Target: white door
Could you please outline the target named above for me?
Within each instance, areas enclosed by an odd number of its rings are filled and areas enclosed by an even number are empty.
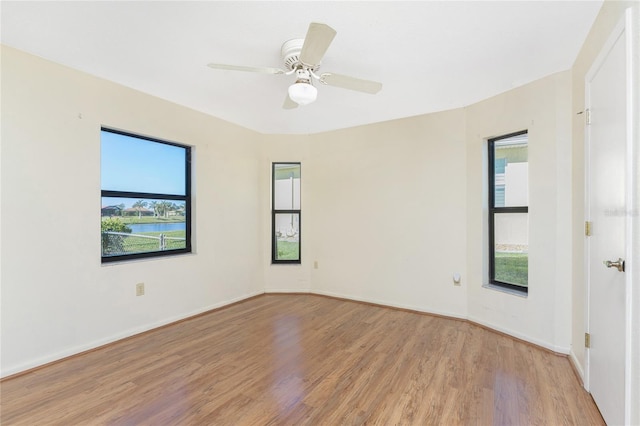
[[[620,425],[625,423],[625,333],[626,274],[615,262],[624,262],[626,246],[626,154],[627,139],[626,126],[627,112],[626,43],[624,26],[621,26],[606,45],[587,78],[587,146],[588,152],[587,179],[588,203],[587,220],[591,222],[591,235],[587,240],[587,258],[589,298],[588,315],[588,330],[590,334],[590,348],[588,352],[588,387],[606,422],[610,425]],[[614,262],[606,266],[605,261]]]

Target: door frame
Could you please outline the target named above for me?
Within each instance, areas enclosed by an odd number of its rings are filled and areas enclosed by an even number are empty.
[[[587,116],[591,104],[590,83],[596,75],[617,40],[623,36],[625,43],[627,99],[626,99],[626,171],[625,171],[625,422],[627,425],[640,415],[632,403],[640,394],[640,384],[633,378],[638,372],[632,360],[640,357],[638,347],[640,342],[637,335],[640,322],[635,318],[640,314],[640,299],[637,294],[633,296],[632,289],[635,286],[640,294],[638,266],[632,259],[640,258],[640,238],[637,231],[640,230],[639,212],[633,207],[638,205],[640,185],[635,177],[638,177],[638,162],[640,159],[640,141],[638,140],[638,120],[636,117],[640,102],[638,100],[639,79],[634,72],[638,68],[638,58],[635,52],[638,29],[634,24],[632,8],[628,8],[601,49],[585,77],[585,111]],[[590,220],[589,216],[590,193],[590,131],[585,119],[585,222]],[[591,277],[589,269],[590,242],[588,238],[585,243],[584,260],[586,282],[585,312],[585,332],[590,332]],[[590,350],[585,348],[584,388],[590,390]],[[633,322],[639,322],[634,332]]]

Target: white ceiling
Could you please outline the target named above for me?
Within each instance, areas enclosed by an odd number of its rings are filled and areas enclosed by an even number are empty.
[[[462,107],[542,77],[570,68],[602,4],[598,1],[374,1],[335,2],[313,1],[202,1],[20,2],[1,1],[1,39],[4,44],[264,133],[275,134],[302,134],[326,131]],[[215,70],[206,67],[211,62],[239,65],[281,67],[280,47],[287,39],[304,37],[310,21],[326,23],[338,32],[324,59],[320,70],[383,82],[382,92],[372,95],[326,86],[319,86],[317,102],[292,110],[281,109],[287,89],[295,77]]]

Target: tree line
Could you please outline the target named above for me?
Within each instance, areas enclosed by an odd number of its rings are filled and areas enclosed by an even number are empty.
[[[169,212],[172,211],[176,212],[179,215],[184,215],[185,208],[184,204],[180,204],[164,200],[158,201],[154,201],[138,200],[131,206],[134,208],[139,208],[139,209],[148,207],[152,209],[155,217],[167,217]],[[140,211],[139,214],[140,217]]]

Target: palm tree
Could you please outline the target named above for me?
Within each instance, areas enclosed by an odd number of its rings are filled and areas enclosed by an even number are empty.
[[[159,204],[159,213],[161,213],[163,217],[167,218],[169,210],[171,209],[171,205],[172,203],[168,201],[161,201]]]
[[[156,200],[149,202],[149,207],[153,209],[154,213],[154,216],[157,217],[158,215],[158,201],[154,201]]]
[[[149,204],[144,200],[137,200],[132,206],[133,208],[138,210],[139,220],[141,217],[141,211]]]

